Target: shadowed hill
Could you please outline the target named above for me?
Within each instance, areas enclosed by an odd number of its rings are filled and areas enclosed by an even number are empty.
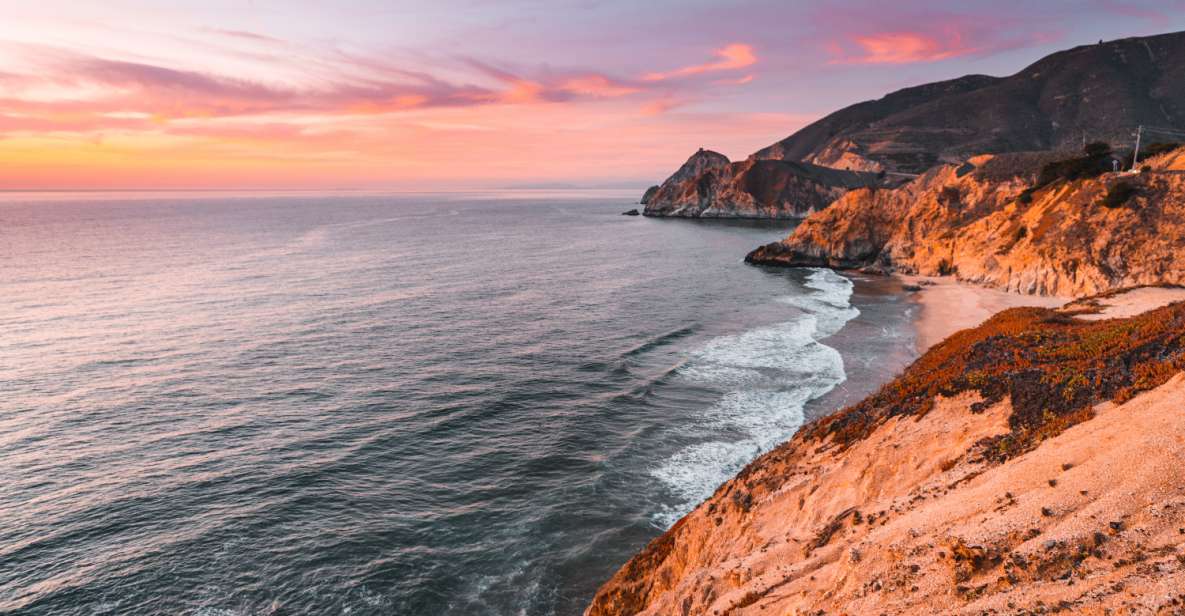
[[[1185,32],[1155,36],[1132,38],[1078,47],[1049,55],[1008,78],[997,78],[975,75],[901,90],[876,101],[863,102],[835,112],[755,154],[756,158],[805,161],[828,166],[850,166],[854,169],[920,172],[939,162],[952,162],[974,154],[1057,149],[1078,149],[1084,137],[1118,144],[1130,142],[1132,129],[1141,124],[1185,129]]]
[[[858,103],[835,112],[752,155],[746,163],[727,164],[727,159],[717,153],[701,171],[690,173],[687,165],[660,186],[647,191],[644,200],[650,215],[741,217],[761,216],[798,217],[827,206],[826,197],[869,184],[868,175],[855,180],[819,182],[801,167],[745,164],[753,160],[793,162],[853,172],[890,172],[921,173],[940,163],[959,162],[973,155],[1036,151],[1079,150],[1084,140],[1109,142],[1118,149],[1131,143],[1133,129],[1139,124],[1185,130],[1185,36],[1182,32],[1081,46],[1049,55],[1008,78],[974,75],[903,89],[880,99]],[[801,185],[810,189],[748,197],[723,187],[747,183]],[[763,180],[753,176],[766,173],[776,176]],[[741,182],[735,176],[742,173],[748,176]]]

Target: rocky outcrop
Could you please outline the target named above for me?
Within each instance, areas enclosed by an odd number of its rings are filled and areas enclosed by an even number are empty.
[[[659,191],[660,187],[659,185],[655,185],[648,188],[643,195],[639,202],[641,205],[645,205],[649,203],[653,198],[655,194]]]
[[[876,184],[876,174],[848,172],[796,162],[751,159],[733,163],[722,155],[701,149],[656,190],[644,195],[645,215],[704,218],[740,218],[797,219],[822,209],[851,188]]]
[[[1108,173],[1096,178],[1057,181],[1027,194],[1038,171],[1054,154],[987,155],[973,158],[964,165],[940,165],[898,190],[861,189],[847,193],[828,209],[805,220],[786,240],[755,249],[746,259],[760,264],[868,269],[937,276],[954,275],[957,279],[1022,293],[1067,296],[1090,295],[1117,288],[1158,283],[1185,283],[1185,155],[1179,151],[1148,160],[1147,171],[1137,175]],[[1108,196],[1124,188],[1133,192],[1124,203],[1109,207]]]
[[[789,442],[762,456],[629,561],[596,593],[586,616],[649,615],[881,614],[1180,613],[1185,602],[1185,420],[1179,406],[1185,395],[1185,302],[1124,319],[1085,320],[1074,315],[1088,303],[1061,310],[1014,308],[935,346],[898,378],[859,404],[807,426]]]
[[[889,170],[921,172],[938,163],[958,161],[975,154],[1077,148],[1083,139],[1107,141],[1115,145],[1129,143],[1132,131],[1138,124],[1185,129],[1185,32],[1132,38],[1082,46],[1050,55],[1007,78],[976,75],[900,90],[878,100],[859,103],[829,115],[755,154],[756,158],[801,161],[856,170]]]

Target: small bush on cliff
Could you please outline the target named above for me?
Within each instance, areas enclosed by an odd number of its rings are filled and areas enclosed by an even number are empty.
[[[1100,141],[1098,142],[1092,142],[1084,146],[1083,151],[1086,156],[1092,158],[1100,158],[1106,156],[1111,153],[1112,149],[1109,143]]]
[[[938,202],[947,207],[959,206],[962,196],[959,187],[954,185],[949,185],[942,188],[938,196]]]
[[[1103,142],[1094,142],[1087,145],[1084,149],[1084,156],[1047,163],[1039,174],[1035,188],[1047,186],[1061,180],[1071,180],[1096,177],[1112,169],[1110,159],[1111,149],[1109,145]]]
[[[1141,149],[1139,157],[1141,161],[1174,151],[1181,147],[1184,144],[1167,142],[1156,142],[1148,145]],[[1130,153],[1124,157],[1123,164],[1123,168],[1131,168],[1133,164],[1133,155]]]
[[[1133,197],[1139,193],[1139,189],[1135,185],[1128,181],[1121,181],[1112,185],[1103,200],[1103,205],[1109,208],[1116,208],[1124,206]]]

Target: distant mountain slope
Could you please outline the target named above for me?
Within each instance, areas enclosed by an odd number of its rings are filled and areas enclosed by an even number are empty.
[[[1185,130],[1185,31],[1081,46],[1047,56],[1008,78],[975,75],[903,89],[879,99],[848,106],[751,155],[750,159],[803,163],[856,172],[894,172],[921,173],[939,163],[958,162],[976,154],[1052,150],[1076,150],[1086,141],[1106,141],[1119,148],[1130,143],[1135,126],[1144,125]],[[786,180],[800,168],[736,163],[726,168],[723,155],[713,153],[712,162],[698,172],[686,172],[686,165],[659,188],[651,188],[644,197],[649,215],[697,215],[696,210],[720,217],[753,216],[752,212],[780,212],[779,217],[796,217],[828,204],[789,207],[762,199],[735,201],[736,192],[727,190],[706,193],[698,188],[701,176],[712,175],[712,185],[761,184],[798,184],[798,179]],[[844,180],[817,193],[844,193],[851,182]],[[746,180],[722,176],[730,167],[733,174],[746,173]],[[691,195],[697,195],[698,205],[688,210]],[[757,175],[770,171],[779,177],[762,179]]]
[[[1049,55],[1010,77],[996,78],[977,75],[900,90],[876,101],[863,102],[835,112],[755,154],[760,159],[794,160],[857,169],[920,172],[939,162],[953,162],[975,154],[1058,149],[1077,149],[1085,136],[1088,141],[1109,141],[1116,145],[1129,143],[1133,129],[1140,124],[1185,129],[1185,31],[1149,37],[1130,38],[1079,47]]]

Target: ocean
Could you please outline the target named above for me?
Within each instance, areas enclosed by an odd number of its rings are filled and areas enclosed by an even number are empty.
[[[913,303],[893,279],[747,266],[745,252],[788,233],[787,224],[622,217],[635,193],[508,191],[450,194],[310,193],[0,193],[0,613],[27,615],[164,614],[573,615],[621,564],[757,455],[791,436],[800,425],[871,393],[914,358]]]

